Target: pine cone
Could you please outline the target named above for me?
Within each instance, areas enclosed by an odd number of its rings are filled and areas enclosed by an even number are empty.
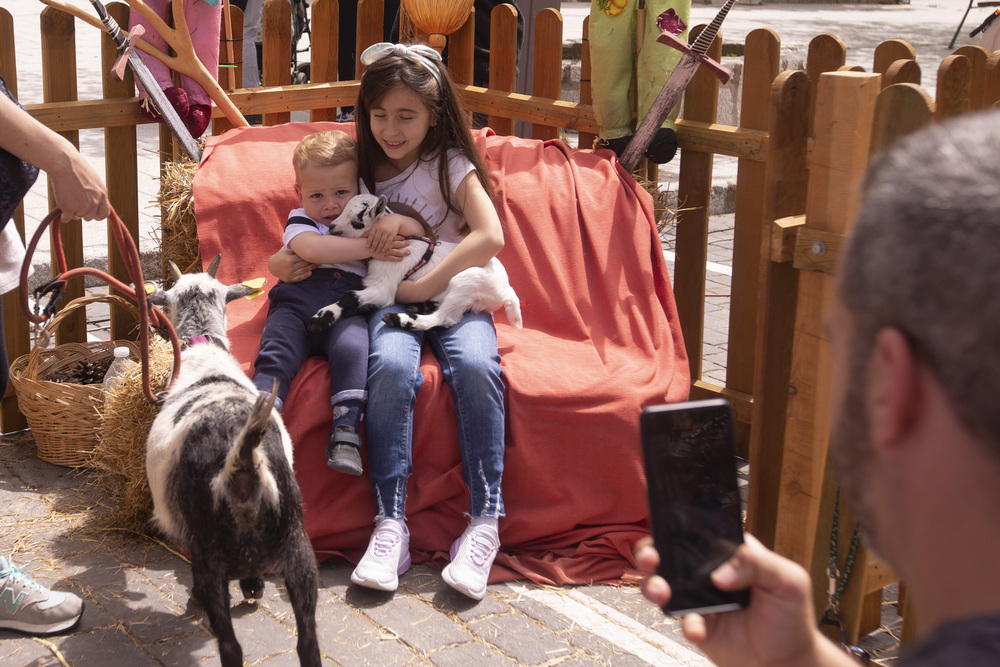
[[[77,378],[77,383],[85,385],[96,384],[102,384],[109,365],[107,361],[91,361],[86,360],[75,363],[72,370]]]

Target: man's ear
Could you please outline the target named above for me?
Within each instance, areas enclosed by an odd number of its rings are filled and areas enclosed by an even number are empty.
[[[919,386],[919,359],[909,340],[901,331],[895,328],[884,328],[877,333],[867,376],[868,385],[866,395],[873,444],[877,447],[891,446],[902,438],[918,417],[922,408],[923,388]]]

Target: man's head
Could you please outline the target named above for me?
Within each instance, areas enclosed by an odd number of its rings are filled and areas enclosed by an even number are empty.
[[[835,365],[835,418],[831,447],[846,491],[862,524],[879,533],[879,484],[873,484],[873,446],[883,434],[872,409],[879,388],[891,387],[890,399],[906,392],[917,376],[933,378],[959,429],[981,445],[979,453],[994,465],[1000,464],[1000,412],[994,403],[1000,392],[1000,194],[1000,113],[991,112],[940,123],[902,139],[870,165],[863,187],[860,212],[839,270],[838,300],[830,319]],[[917,375],[892,378],[880,362],[888,354],[904,360]],[[877,548],[881,536],[873,535]]]
[[[308,135],[299,142],[293,153],[293,165],[295,172],[295,187],[305,213],[315,221],[328,224],[339,215],[348,201],[358,193],[358,161],[356,143],[349,135],[340,131],[324,131]]]

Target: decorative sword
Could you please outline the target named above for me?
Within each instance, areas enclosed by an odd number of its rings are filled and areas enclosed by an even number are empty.
[[[182,149],[194,162],[200,162],[201,152],[194,139],[173,107],[169,102],[148,68],[134,48],[136,41],[144,32],[143,26],[137,26],[126,36],[114,19],[99,0],[90,0],[106,30],[116,44],[119,56],[112,70],[120,81],[124,76],[124,68],[126,61],[136,77],[145,89],[154,105],[163,117],[168,126],[177,138]]]
[[[693,45],[687,44],[668,31],[663,31],[656,41],[677,49],[684,54],[658,95],[623,153],[620,161],[623,167],[631,172],[636,168],[641,157],[649,146],[660,127],[680,98],[699,66],[706,66],[724,85],[732,75],[732,71],[705,55],[717,35],[719,29],[735,0],[727,0],[709,26],[700,33]]]

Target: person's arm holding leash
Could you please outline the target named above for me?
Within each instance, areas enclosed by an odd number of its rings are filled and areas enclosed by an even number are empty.
[[[17,157],[45,171],[51,181],[56,204],[61,209],[63,222],[79,217],[87,220],[107,218],[110,213],[107,189],[99,175],[92,169],[87,161],[69,141],[30,116],[4,95],[0,95],[0,147]]]

